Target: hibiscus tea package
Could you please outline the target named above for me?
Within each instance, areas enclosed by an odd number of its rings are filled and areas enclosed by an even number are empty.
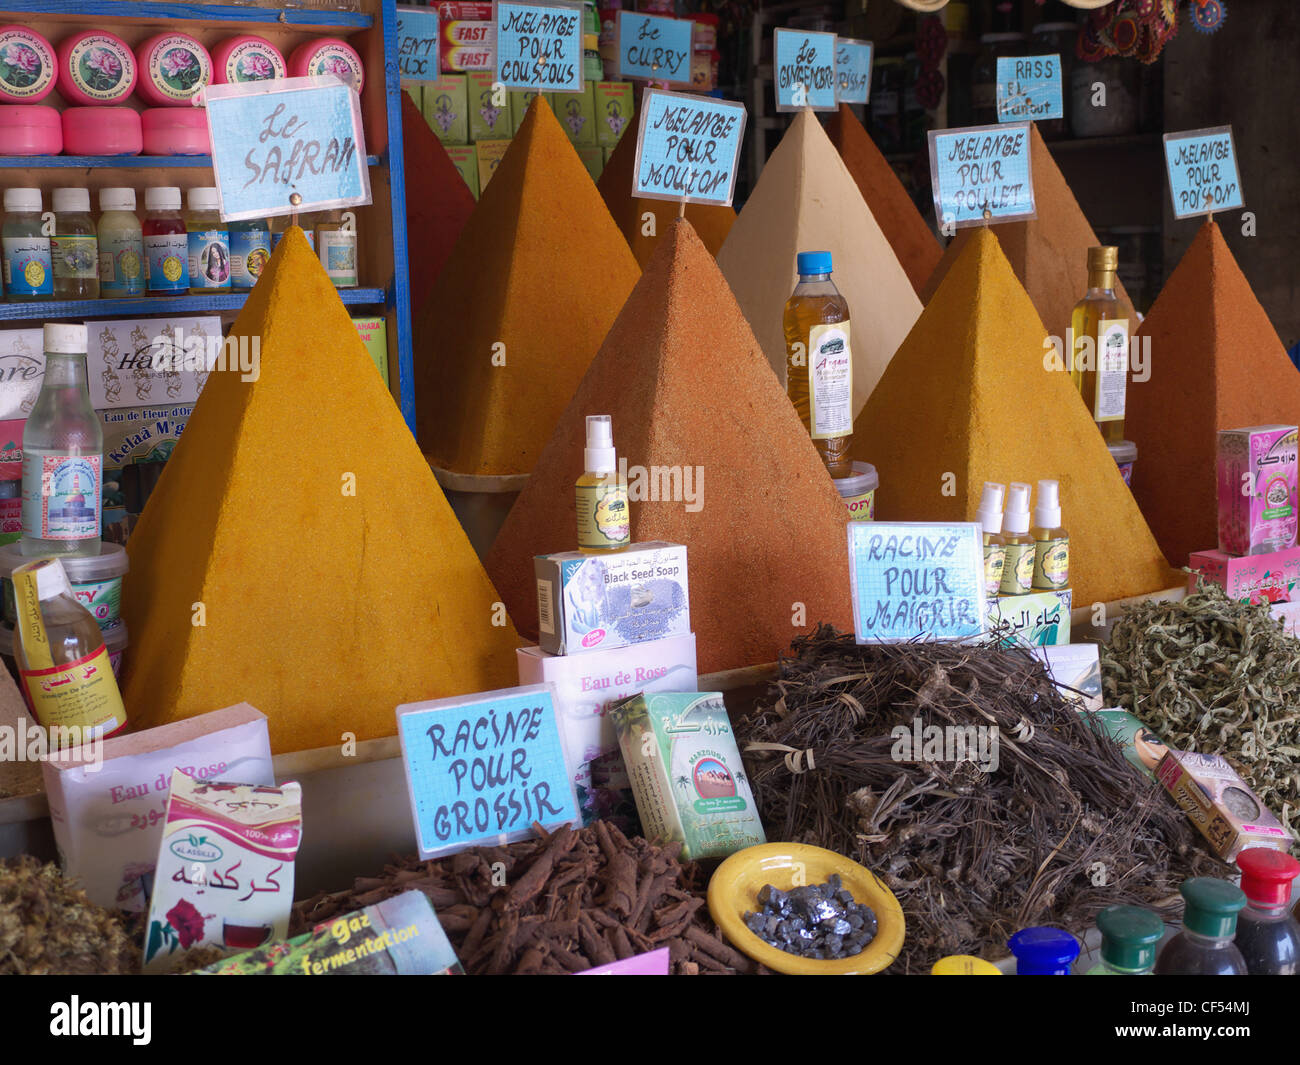
[[[147,972],[172,970],[189,948],[212,945],[231,952],[245,951],[286,938],[294,887],[294,862],[301,838],[301,788],[296,782],[274,787],[199,781],[176,769],[173,773],[150,906],[144,961]]]

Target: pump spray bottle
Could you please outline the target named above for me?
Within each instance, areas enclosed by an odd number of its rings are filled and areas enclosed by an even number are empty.
[[[1032,579],[1032,589],[1048,591],[1064,589],[1069,586],[1069,539],[1067,531],[1061,525],[1061,511],[1059,499],[1059,483],[1054,480],[1039,480],[1038,485],[1038,499],[1034,514],[1033,538],[1035,542],[1035,557]]]
[[[999,591],[1002,596],[1028,594],[1031,588],[1035,554],[1033,538],[1029,535],[1030,521],[1029,503],[1032,490],[1029,484],[1012,482],[1009,487],[1002,531],[1006,546],[1006,557]]]
[[[1005,489],[1003,485],[992,482],[984,482],[981,501],[977,513],[977,518],[982,525],[984,558],[985,596],[991,598],[997,597],[1003,576],[1006,557],[1006,546],[1001,531],[1003,517],[1002,510]]]
[[[612,421],[610,415],[595,415],[586,417],[586,447],[584,453],[584,474],[575,482],[578,548],[584,552],[595,553],[620,551],[630,544],[630,516],[626,484],[618,475],[616,455],[612,440]]]

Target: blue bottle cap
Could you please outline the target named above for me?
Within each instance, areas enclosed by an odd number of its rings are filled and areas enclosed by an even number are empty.
[[[1015,933],[1008,941],[1008,946],[1017,959],[1017,975],[1069,975],[1071,965],[1080,953],[1080,945],[1074,937],[1065,931],[1050,927],[1030,927]]]
[[[800,276],[827,274],[832,273],[832,259],[830,251],[813,251],[811,252],[798,252],[797,257],[797,271]]]

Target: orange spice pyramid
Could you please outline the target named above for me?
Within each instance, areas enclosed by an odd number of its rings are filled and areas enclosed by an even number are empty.
[[[597,187],[617,225],[627,240],[640,266],[644,269],[661,236],[667,232],[673,220],[678,217],[679,205],[668,201],[632,197],[637,137],[629,135],[621,138],[601,174]],[[686,207],[685,215],[711,254],[717,255],[736,217],[733,207],[691,204]],[[653,223],[645,217],[646,212],[653,214]]]
[[[1124,435],[1139,446],[1131,483],[1134,495],[1166,555],[1177,565],[1185,565],[1190,553],[1217,547],[1216,431],[1267,424],[1300,424],[1300,376],[1215,223],[1205,221],[1138,330],[1151,374],[1146,382],[1129,379]]]
[[[849,106],[841,102],[837,112],[831,115],[827,125],[827,132],[914,288],[919,296],[940,261],[943,249],[896,174]]]
[[[1100,243],[1035,125],[1031,127],[1031,162],[1037,217],[1031,221],[998,223],[993,227],[1006,256],[1029,295],[1049,335],[1065,337],[1074,306],[1083,295],[1087,284],[1087,249]],[[978,226],[958,231],[921,294],[927,304],[953,263],[959,257]],[[1116,288],[1128,298],[1119,280]]]
[[[238,370],[214,370],[130,540],[122,610],[132,636],[124,693],[131,724],[147,728],[246,700],[267,715],[275,753],[338,744],[346,732],[362,740],[395,733],[394,707],[411,700],[497,688],[514,684],[516,632],[494,604],[499,599],[303,233],[295,227],[287,233],[230,332],[260,358],[257,380],[245,382]]]
[[[674,220],[575,395],[485,560],[488,570],[525,635],[538,631],[533,556],[573,548],[575,539],[574,481],[582,471],[586,415],[610,413],[618,456],[629,464],[629,485],[636,483],[635,467],[695,468],[696,501],[631,500],[633,541],[665,540],[687,545],[690,603],[701,673],[774,661],[798,632],[825,620],[851,631],[844,506],[808,436],[768,365],[716,264],[688,222]],[[800,612],[808,624],[791,625]]]
[[[543,97],[538,96],[467,223],[434,289],[415,319],[417,431],[425,455],[435,467],[466,475],[516,475],[530,473],[552,430],[639,276],[637,263],[576,153]]]
[[[797,282],[796,256],[799,251],[827,250],[833,254],[833,280],[850,307],[853,368],[854,415],[858,413],[893,354],[920,313],[921,305],[908,278],[840,157],[812,111],[804,110],[797,115],[765,166],[716,259],[781,385],[785,387],[787,355],[783,329],[783,308]]]
[[[878,521],[974,521],[984,481],[1030,483],[1036,496],[1038,479],[1059,480],[1063,522],[1070,535],[1070,575],[1075,607],[1149,593],[1181,583],[1170,569],[1068,373],[1047,368],[1046,331],[991,231],[971,229],[971,238],[890,365],[854,427],[852,457],[875,464],[881,482],[875,498]]]

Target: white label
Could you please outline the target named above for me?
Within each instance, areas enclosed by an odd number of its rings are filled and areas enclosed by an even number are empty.
[[[809,382],[811,435],[813,439],[839,438],[852,432],[852,359],[850,343],[850,321],[818,325],[809,330]]]
[[[1098,341],[1098,367],[1094,418],[1099,422],[1123,419],[1125,412],[1128,363],[1128,320],[1112,320],[1104,323]]]

